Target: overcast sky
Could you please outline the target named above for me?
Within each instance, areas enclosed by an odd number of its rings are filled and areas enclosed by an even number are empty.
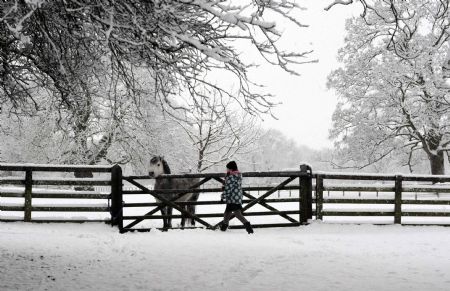
[[[311,27],[300,29],[296,28],[294,32],[286,29],[284,37],[288,36],[290,41],[302,51],[306,50],[312,47],[314,51],[312,57],[318,59],[320,63],[303,65],[296,68],[302,74],[300,77],[287,74],[268,66],[258,69],[258,81],[266,85],[269,91],[276,95],[278,100],[282,102],[274,111],[279,120],[273,120],[267,117],[262,125],[266,128],[277,128],[300,144],[316,149],[327,147],[332,147],[332,142],[328,138],[328,132],[331,127],[331,118],[338,99],[333,92],[326,89],[326,79],[331,70],[339,66],[336,58],[338,49],[343,46],[345,19],[358,14],[360,10],[359,4],[351,6],[336,6],[328,12],[323,10],[332,0],[306,0],[298,2],[309,9],[303,13],[304,17],[299,20],[303,23],[307,24]]]

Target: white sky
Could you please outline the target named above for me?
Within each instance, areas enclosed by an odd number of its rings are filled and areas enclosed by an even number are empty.
[[[296,28],[294,33],[286,29],[284,37],[288,36],[293,45],[297,45],[299,52],[314,48],[313,58],[318,59],[319,63],[298,66],[297,70],[302,76],[293,76],[269,66],[258,69],[257,78],[258,82],[266,85],[268,90],[275,95],[282,104],[277,107],[274,112],[278,119],[265,118],[263,124],[264,128],[274,128],[280,130],[289,137],[294,139],[297,143],[308,146],[314,149],[319,149],[325,147],[332,147],[332,142],[328,138],[328,132],[331,127],[331,118],[338,99],[334,93],[326,89],[326,79],[331,70],[339,66],[336,58],[338,49],[343,46],[345,19],[360,13],[362,9],[358,3],[351,6],[335,6],[329,11],[323,10],[332,0],[303,0],[298,3],[307,8],[300,21],[311,26],[307,28]]]

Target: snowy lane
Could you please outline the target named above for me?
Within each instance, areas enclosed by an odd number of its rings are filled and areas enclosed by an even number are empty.
[[[116,229],[103,224],[46,224],[0,223],[0,290],[228,290],[450,290],[450,277],[447,272],[450,268],[450,252],[448,246],[450,239],[450,228],[440,227],[416,227],[357,225],[335,225],[315,223],[306,227],[277,229],[257,229],[254,235],[248,235],[242,230],[231,230],[225,233],[201,230],[119,234]]]

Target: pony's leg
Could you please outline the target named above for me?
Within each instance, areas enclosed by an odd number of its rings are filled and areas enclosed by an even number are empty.
[[[161,213],[164,217],[167,213],[167,207],[165,206],[161,208]],[[163,217],[163,228],[166,229],[167,227],[167,218]]]
[[[181,217],[181,228],[184,228],[186,219],[186,215],[182,212],[180,213]],[[188,209],[187,208],[187,206],[185,205],[180,205],[180,207],[184,210]],[[180,199],[176,201],[184,202],[187,200],[184,199]]]
[[[181,227],[184,228],[186,220],[186,215],[183,213],[181,213]],[[187,210],[187,206],[182,206],[182,209]]]
[[[188,224],[192,226],[196,225],[195,224],[195,220],[183,213],[180,215],[182,216],[181,221],[181,225],[183,228],[186,224],[186,221],[188,221]],[[194,215],[195,215],[195,205],[189,205],[184,205],[182,208],[186,211]],[[195,201],[193,202],[197,201],[198,197],[198,195],[199,194],[195,193],[188,198],[184,201],[190,202]]]
[[[195,215],[195,205],[188,205],[186,210],[190,213]],[[194,220],[190,217],[188,217],[187,220],[188,220],[188,224],[191,226],[195,226],[195,220]]]
[[[188,210],[191,214],[195,215],[196,213],[196,205],[192,204],[194,205],[188,205]],[[190,197],[189,201],[196,202],[198,201],[199,195],[201,193],[192,193],[194,194]],[[195,226],[195,220],[191,218],[189,218],[191,227],[192,226]]]
[[[190,205],[189,212],[194,215],[196,214],[196,205]],[[190,224],[191,226],[195,226],[195,220],[193,218],[189,218],[190,220]]]
[[[169,217],[167,219],[167,228],[171,228],[172,226],[172,219],[171,214],[172,216],[173,208],[171,207],[167,207],[167,214]]]

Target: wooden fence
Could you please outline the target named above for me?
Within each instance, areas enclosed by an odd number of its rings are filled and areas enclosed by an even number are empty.
[[[213,173],[178,175],[167,175],[161,178],[199,178],[200,182],[196,189],[174,189],[155,191],[149,185],[153,183],[148,176],[123,176],[120,166],[69,166],[0,164],[0,173],[4,173],[0,180],[0,221],[61,222],[109,221],[123,232],[133,230],[146,230],[157,228],[163,217],[159,214],[162,204],[158,204],[150,197],[163,198],[165,194],[173,193],[200,192],[202,198],[197,202],[185,202],[165,201],[163,205],[171,205],[176,209],[189,204],[193,204],[207,209],[194,214],[184,213],[194,219],[202,227],[214,229],[220,223],[224,206],[220,201],[224,174],[220,173]],[[258,227],[295,226],[307,223],[311,219],[317,219],[326,222],[348,222],[357,223],[363,219],[367,222],[381,224],[421,224],[450,225],[450,176],[410,175],[389,175],[321,172],[314,173],[308,166],[302,165],[299,171],[263,172],[243,172],[244,181],[258,182],[254,185],[248,182],[244,186],[244,215],[249,216],[252,221],[262,220],[254,225]],[[94,173],[94,178],[74,178],[74,172],[87,172]],[[175,219],[181,218],[182,210],[171,217]],[[267,182],[259,183],[263,179],[271,179],[271,183]],[[146,222],[153,222],[150,227],[145,225]],[[94,188],[102,188],[108,191],[99,191]],[[80,187],[89,187],[80,192]],[[94,217],[83,217],[93,213]],[[11,172],[6,178],[4,172]]]
[[[366,174],[347,174],[325,173],[318,172],[313,175],[315,179],[315,194],[314,200],[316,205],[315,210],[316,219],[327,221],[329,217],[384,217],[388,218],[383,223],[408,224],[423,224],[450,225],[450,187],[450,176],[412,175],[388,175]],[[381,204],[384,210],[379,210]],[[421,219],[410,219],[413,217]],[[323,208],[328,205],[328,209]],[[341,197],[337,196],[342,193]]]
[[[94,190],[94,186],[111,186],[111,177],[114,167],[108,166],[38,165],[31,165],[1,164],[0,169],[2,176],[0,180],[0,208],[1,214],[0,221],[52,222],[65,222],[110,221],[110,209],[109,205],[110,193],[101,193]],[[89,173],[100,177],[90,178],[74,178],[74,173]],[[96,218],[83,217],[87,214],[100,213]],[[9,216],[4,213],[11,213]],[[76,213],[71,215],[67,213]]]

